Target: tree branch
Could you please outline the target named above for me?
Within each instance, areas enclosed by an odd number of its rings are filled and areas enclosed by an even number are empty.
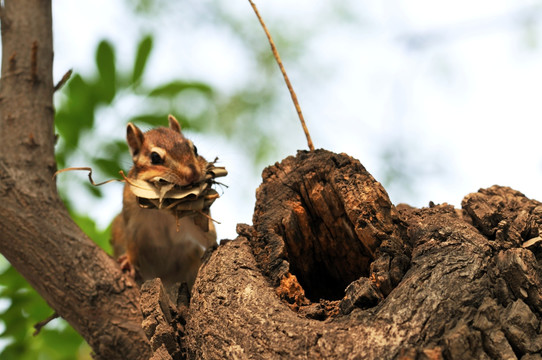
[[[542,271],[541,266],[542,203],[509,188],[494,186],[466,196],[462,203],[463,212],[445,204],[418,209],[405,205],[393,206],[383,188],[358,161],[346,155],[317,150],[312,152],[301,151],[264,170],[262,183],[257,190],[253,226],[238,226],[239,238],[220,245],[204,262],[198,273],[183,330],[184,351],[188,359],[405,359],[540,359],[542,336],[540,328],[542,313]]]
[[[314,151],[315,149],[307,126],[296,94],[290,81],[283,64],[277,49],[270,33],[254,2],[249,0],[249,2],[253,9],[268,39],[274,57],[279,67],[284,79],[290,94],[298,115],[301,124],[306,137],[308,146],[310,151]]]
[[[52,176],[55,170],[53,120],[54,122],[52,64],[53,58],[51,0],[5,0],[2,12],[2,66],[0,100],[0,251],[29,282],[58,314],[65,319],[85,338],[99,358],[116,359],[147,359],[151,349],[141,326],[142,315],[139,306],[139,292],[132,280],[125,277],[114,260],[95,245],[72,221],[58,196]]]
[[[39,322],[34,325],[35,330],[33,334],[33,336],[37,336],[40,333],[41,329],[53,320],[59,317],[57,313],[55,311],[54,313],[45,319]]]

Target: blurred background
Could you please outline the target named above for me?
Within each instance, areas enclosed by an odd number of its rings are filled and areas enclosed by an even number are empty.
[[[358,159],[384,186],[395,204],[403,202],[418,207],[445,202],[460,207],[461,199],[469,193],[494,184],[510,186],[532,198],[542,200],[542,154],[541,148],[542,112],[542,2],[522,0],[439,1],[420,0],[404,1],[261,0],[256,3],[273,36],[298,97],[316,147],[346,153]],[[118,177],[118,170],[128,171],[131,161],[124,137],[126,123],[131,121],[144,129],[166,125],[169,112],[181,121],[185,135],[196,142],[199,153],[209,160],[216,158],[230,172],[211,213],[221,224],[217,226],[219,239],[235,237],[235,223],[250,223],[261,169],[307,147],[296,113],[264,33],[247,1],[85,0],[55,0],[53,4],[55,48],[54,76],[57,82],[70,68],[74,71],[70,81],[55,95],[58,167],[91,166],[95,182]],[[47,305],[1,257],[0,264],[0,355],[1,359],[89,359],[89,347],[64,321],[56,319],[36,337],[32,337],[33,325],[53,313]],[[75,220],[93,240],[109,252],[109,224],[121,209],[122,185],[114,183],[96,188],[89,185],[86,173],[68,172],[58,177],[59,190]]]

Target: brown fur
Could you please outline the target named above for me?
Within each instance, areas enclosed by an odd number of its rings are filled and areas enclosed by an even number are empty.
[[[129,264],[135,269],[138,280],[143,281],[160,277],[166,287],[178,282],[187,282],[191,288],[199,269],[201,257],[205,249],[216,242],[216,233],[213,223],[209,220],[209,231],[205,232],[195,224],[192,217],[184,217],[178,220],[178,231],[176,218],[166,211],[154,209],[144,209],[138,206],[136,197],[126,185],[123,196],[123,210],[114,220],[112,228],[112,241],[115,258],[126,254]],[[170,127],[153,129],[143,134],[133,123],[127,126],[127,139],[133,158],[134,164],[127,177],[148,180],[159,177],[181,186],[200,181],[204,177],[207,163],[204,158],[195,154],[192,143],[182,135],[178,122],[170,116]],[[163,156],[163,164],[153,165],[149,157],[154,148],[159,148],[155,151]]]

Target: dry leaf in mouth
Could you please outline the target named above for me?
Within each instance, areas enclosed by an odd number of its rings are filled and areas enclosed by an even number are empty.
[[[210,207],[219,196],[218,192],[211,187],[216,184],[215,177],[222,177],[227,175],[227,170],[223,167],[217,167],[213,165],[217,160],[216,158],[213,162],[208,164],[205,178],[200,182],[181,187],[169,182],[162,178],[157,177],[149,181],[128,178],[121,169],[120,173],[124,180],[112,179],[99,183],[95,183],[92,178],[92,169],[89,167],[74,167],[58,170],[53,176],[54,179],[58,174],[66,171],[79,170],[89,171],[89,180],[93,186],[99,186],[115,181],[126,182],[138,200],[138,204],[143,208],[150,208],[163,209],[169,211],[178,219],[187,216],[194,216],[194,222],[205,231],[208,231],[208,220],[210,219],[217,222],[208,216]]]
[[[179,226],[178,219],[185,216],[193,216],[195,224],[199,226],[205,232],[209,231],[209,219],[214,221],[209,214],[210,207],[220,195],[211,186],[216,183],[215,178],[228,175],[226,169],[222,167],[215,167],[212,163],[208,166],[204,180],[200,182],[181,187],[168,182],[164,179],[158,177],[150,181],[135,180],[124,178],[130,186],[131,191],[136,195],[139,205],[144,208],[151,208],[163,209],[171,212],[177,218],[177,226]]]
[[[200,182],[181,187],[171,183],[162,178],[157,177],[149,181],[128,178],[124,177],[125,181],[130,185],[130,189],[138,199],[141,206],[148,208],[152,208],[165,209],[175,211],[189,211],[208,210],[211,205],[219,196],[217,192],[211,186],[216,183],[215,178],[228,175],[224,167],[216,167],[210,163],[207,169],[205,178]]]

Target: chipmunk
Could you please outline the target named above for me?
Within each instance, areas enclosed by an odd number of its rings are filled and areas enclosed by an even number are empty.
[[[161,279],[166,289],[177,282],[186,282],[191,289],[201,263],[201,257],[206,248],[216,243],[216,231],[210,218],[204,218],[209,222],[208,227],[197,226],[194,216],[188,216],[178,219],[170,212],[160,209],[147,209],[140,206],[128,183],[124,186],[122,211],[114,220],[112,226],[112,243],[115,255],[124,270],[128,269],[139,283],[158,277]],[[151,181],[158,178],[162,180],[153,183],[157,186],[166,182],[180,187],[200,182],[205,176],[207,161],[197,153],[197,148],[182,134],[179,122],[170,114],[169,119],[169,128],[161,127],[144,132],[130,122],[127,126],[127,140],[133,160],[133,166],[128,174],[128,179]]]

